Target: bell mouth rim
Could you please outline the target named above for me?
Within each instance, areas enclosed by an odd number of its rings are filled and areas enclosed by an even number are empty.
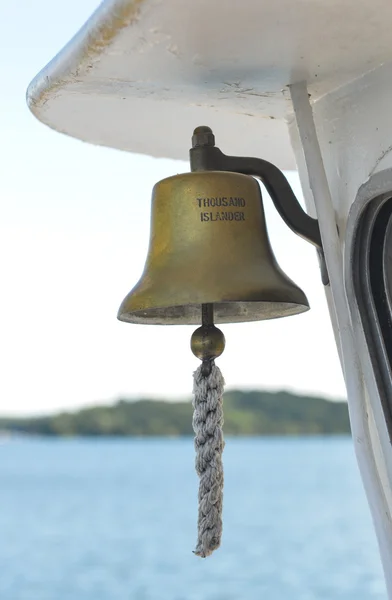
[[[219,324],[231,324],[262,321],[297,315],[308,311],[310,307],[306,297],[301,301],[271,301],[267,300],[245,301],[229,301],[211,302],[214,306],[214,323]],[[124,307],[120,307],[117,317],[120,321],[134,324],[155,325],[201,325],[201,303],[191,303],[133,310],[129,311]]]

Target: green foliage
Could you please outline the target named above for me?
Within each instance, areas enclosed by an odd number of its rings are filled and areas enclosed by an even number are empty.
[[[18,418],[0,419],[0,431],[29,434],[55,436],[184,436],[193,435],[192,424],[192,406],[190,402],[176,403],[152,400],[140,400],[134,402],[121,400],[114,405],[86,408],[74,413],[65,412],[52,416],[32,418]],[[229,391],[224,396],[225,433],[231,435],[303,435],[326,434],[349,434],[349,422],[347,406],[345,402],[333,402],[320,398],[295,395],[287,392],[237,391]]]

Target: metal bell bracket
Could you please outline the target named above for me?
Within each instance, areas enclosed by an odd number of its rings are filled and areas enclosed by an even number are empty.
[[[224,334],[213,324],[213,304],[202,304],[202,325],[193,334],[191,340],[191,351],[203,362],[194,375],[194,407],[193,426],[195,433],[196,470],[200,478],[199,495],[198,539],[195,554],[202,557],[210,555],[220,544],[222,529],[223,472],[222,455],[224,445],[222,428],[223,424],[223,408],[222,401],[224,381],[219,369],[213,360],[222,354],[225,344]],[[263,182],[284,222],[297,234],[314,245],[318,250],[323,284],[328,286],[329,280],[324,257],[318,221],[307,214],[302,208],[283,173],[274,165],[262,159],[230,156],[225,155],[215,145],[214,134],[210,128],[203,126],[195,129],[192,139],[192,148],[190,152],[191,171],[229,171],[257,177]]]
[[[227,171],[245,174],[259,178],[265,186],[279,214],[288,227],[298,235],[315,246],[318,252],[320,262],[322,281],[324,285],[329,285],[329,280],[322,245],[320,230],[317,219],[312,218],[303,210],[285,176],[275,165],[259,158],[229,156],[224,154],[215,144],[215,137],[211,129],[205,126],[200,126],[194,130],[190,152],[190,163],[192,172],[203,171]]]

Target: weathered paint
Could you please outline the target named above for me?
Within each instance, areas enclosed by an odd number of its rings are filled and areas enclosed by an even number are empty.
[[[291,109],[287,84],[306,79],[312,102],[389,60],[392,54],[390,39],[392,6],[389,0],[330,0],[326,1],[302,0],[258,1],[196,0],[105,0],[82,29],[32,83],[28,92],[28,102],[35,115],[53,128],[90,142],[157,156],[187,158],[187,138],[195,126],[205,123],[213,127],[227,153],[252,154],[274,162],[283,168],[293,168],[295,164],[284,120]]]

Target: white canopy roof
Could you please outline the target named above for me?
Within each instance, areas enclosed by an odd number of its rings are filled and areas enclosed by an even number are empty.
[[[214,129],[220,146],[228,153],[261,156],[283,168],[293,168],[295,164],[284,120],[292,110],[287,85],[305,79],[313,101],[351,80],[391,59],[392,3],[388,0],[190,0],[105,0],[75,37],[35,79],[28,89],[28,104],[37,118],[57,130],[89,142],[159,157],[186,158],[192,131],[198,125],[209,125]]]

